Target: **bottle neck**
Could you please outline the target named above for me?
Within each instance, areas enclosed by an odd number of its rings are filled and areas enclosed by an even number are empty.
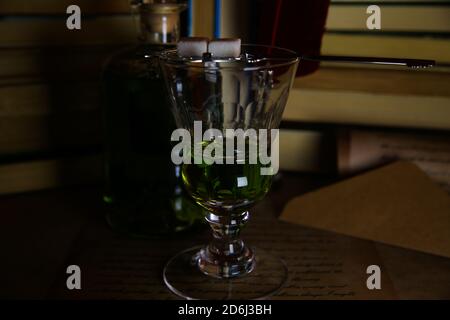
[[[185,9],[185,5],[170,3],[158,4],[152,3],[154,4],[142,4],[138,6],[137,10],[139,17],[139,39],[142,43],[149,44],[176,44],[180,37],[180,26],[179,15],[181,11]]]

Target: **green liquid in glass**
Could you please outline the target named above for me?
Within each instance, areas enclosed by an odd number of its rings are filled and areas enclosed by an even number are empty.
[[[223,215],[241,213],[252,207],[254,203],[263,198],[270,188],[272,177],[271,175],[261,175],[261,168],[266,167],[259,162],[255,164],[250,164],[247,155],[242,162],[234,160],[234,164],[225,164],[226,160],[225,156],[222,164],[208,164],[204,161],[200,164],[195,164],[193,156],[191,159],[191,164],[182,164],[182,175],[186,188],[191,195],[200,205],[214,213]],[[209,142],[202,142],[202,148],[209,144]],[[248,143],[246,146],[248,151]]]

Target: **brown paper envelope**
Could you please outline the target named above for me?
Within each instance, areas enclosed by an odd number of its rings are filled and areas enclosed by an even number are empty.
[[[286,205],[280,219],[286,221],[366,239],[443,256],[450,257],[450,196],[432,181],[418,168],[412,163],[401,161],[389,165],[295,198]]]

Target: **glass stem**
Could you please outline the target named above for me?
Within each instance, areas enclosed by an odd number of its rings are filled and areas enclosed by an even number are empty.
[[[197,260],[199,268],[205,274],[218,278],[231,278],[246,274],[252,271],[255,266],[255,261],[253,251],[248,247],[244,243],[239,237],[241,228],[248,222],[249,216],[248,210],[238,214],[233,214],[225,216],[212,213],[207,214],[206,219],[210,226],[213,232],[213,240],[204,248],[200,251]]]

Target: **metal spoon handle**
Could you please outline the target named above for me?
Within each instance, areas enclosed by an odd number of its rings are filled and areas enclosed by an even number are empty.
[[[387,65],[391,65],[404,66],[412,68],[426,68],[435,66],[435,61],[431,60],[417,59],[395,58],[377,57],[368,57],[346,56],[316,55],[303,55],[299,57],[304,60],[313,61],[323,61],[345,63],[359,63],[368,64]]]

